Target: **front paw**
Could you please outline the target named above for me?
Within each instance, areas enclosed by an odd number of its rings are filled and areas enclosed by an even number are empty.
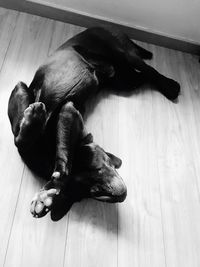
[[[42,190],[36,194],[32,200],[30,210],[33,216],[37,218],[43,217],[44,216],[51,210],[55,196],[59,194],[60,192],[60,190],[52,188],[53,189],[46,190]]]

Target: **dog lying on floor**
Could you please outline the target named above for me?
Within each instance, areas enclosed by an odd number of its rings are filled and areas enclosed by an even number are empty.
[[[34,171],[48,180],[44,187],[35,196],[31,204],[31,212],[36,217],[41,217],[51,210],[52,219],[56,220],[62,217],[70,208],[73,203],[85,197],[90,197],[101,201],[114,202],[119,202],[124,200],[126,196],[126,188],[123,181],[115,169],[121,166],[121,160],[113,155],[106,152],[93,142],[92,135],[87,133],[82,118],[88,98],[95,95],[99,91],[108,86],[116,90],[132,90],[147,82],[151,82],[155,87],[159,91],[170,100],[175,100],[179,95],[180,87],[177,82],[164,76],[147,64],[142,59],[152,59],[152,53],[135,44],[125,34],[115,31],[102,28],[92,28],[86,30],[70,39],[54,52],[37,71],[29,87],[21,81],[17,84],[11,94],[8,106],[8,115],[11,123],[14,140],[20,154],[27,165]]]

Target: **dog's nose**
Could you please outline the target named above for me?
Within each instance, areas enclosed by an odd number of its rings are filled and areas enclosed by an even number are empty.
[[[111,183],[112,193],[112,197],[114,201],[116,198],[116,202],[123,202],[125,199],[127,195],[127,188],[122,178],[121,177],[117,177],[113,179]]]
[[[115,176],[117,177],[112,177],[111,181],[104,183],[106,184],[100,185],[96,185],[92,187],[90,191],[91,195],[91,197],[97,200],[107,202],[114,203],[119,202],[123,202],[125,199],[127,195],[127,189],[125,184],[121,177]]]

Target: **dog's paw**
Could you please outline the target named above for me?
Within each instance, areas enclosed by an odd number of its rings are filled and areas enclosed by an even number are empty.
[[[23,124],[27,126],[33,124],[41,122],[42,124],[46,119],[46,110],[45,105],[41,102],[36,102],[34,103],[29,105],[29,106],[24,112],[24,117],[22,121]]]
[[[20,131],[19,136],[22,141],[23,139],[23,142],[32,142],[32,144],[34,140],[38,138],[43,131],[45,127],[46,119],[46,109],[44,104],[40,102],[36,102],[32,104],[26,109],[25,109],[23,118],[20,125]]]
[[[142,50],[141,57],[146,60],[151,60],[153,57],[153,53],[149,51],[145,50],[143,52]]]
[[[159,85],[161,87],[159,91],[168,99],[174,102],[176,102],[177,99],[180,93],[180,84],[172,79],[166,78],[164,80],[163,78]]]
[[[59,190],[57,189],[51,188],[53,189],[46,190],[42,190],[36,194],[32,200],[30,210],[33,216],[37,218],[43,217],[44,216],[51,210],[55,196],[59,194]]]

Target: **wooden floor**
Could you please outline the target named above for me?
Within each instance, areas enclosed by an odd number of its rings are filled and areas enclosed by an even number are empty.
[[[11,267],[59,267],[63,266],[74,267],[200,267],[200,65],[196,56],[146,44],[141,44],[155,53],[151,64],[161,72],[181,82],[182,92],[178,104],[171,103],[158,93],[150,90],[129,96],[105,95],[98,104],[93,113],[88,119],[87,124],[88,129],[94,134],[95,140],[107,150],[111,151],[123,159],[123,164],[119,172],[126,182],[128,189],[128,195],[126,201],[121,204],[106,204],[90,200],[85,200],[74,205],[68,215],[58,222],[51,222],[49,215],[41,219],[33,219],[29,211],[29,206],[31,198],[41,185],[24,165],[20,158],[14,145],[7,114],[7,104],[10,93],[17,82],[21,80],[29,84],[38,65],[43,62],[46,56],[68,38],[82,30],[78,27],[26,14],[0,9],[0,168],[1,172],[0,181],[0,266]]]

